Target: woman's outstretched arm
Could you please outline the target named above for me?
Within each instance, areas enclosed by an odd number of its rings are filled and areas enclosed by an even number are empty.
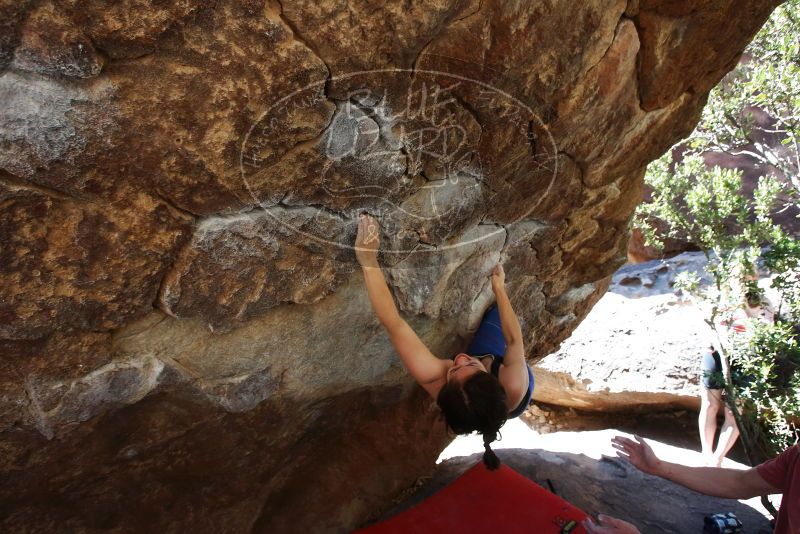
[[[495,296],[500,317],[502,331],[507,347],[503,363],[507,366],[514,364],[525,366],[523,338],[520,323],[513,309],[509,298],[505,289],[505,274],[502,265],[498,264],[495,268],[492,274],[492,286]]]
[[[404,319],[400,316],[377,259],[380,231],[377,223],[371,216],[362,215],[359,222],[355,248],[357,258],[364,274],[365,284],[372,307],[382,325],[386,330],[395,349],[398,353],[404,365],[413,378],[435,398],[444,383],[448,364],[434,356]]]
[[[503,335],[507,345],[499,378],[506,392],[508,399],[514,406],[509,406],[510,410],[516,407],[515,399],[522,399],[529,386],[529,378],[527,364],[525,360],[525,354],[521,327],[505,289],[505,275],[502,265],[498,264],[495,268],[492,275],[492,286],[496,299]]]

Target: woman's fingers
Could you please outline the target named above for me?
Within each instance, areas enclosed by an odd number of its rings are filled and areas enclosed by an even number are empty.
[[[378,249],[380,240],[380,230],[378,225],[372,216],[362,213],[359,217],[355,247],[357,251],[375,251]]]
[[[359,218],[357,230],[356,244],[358,245],[362,244],[363,240],[364,232],[364,226],[365,224],[363,216]]]
[[[380,242],[379,227],[372,217],[365,214],[360,214],[358,220],[357,233],[354,247],[356,258],[362,267],[377,267],[377,256]]]
[[[497,280],[504,281],[505,275],[502,264],[498,263],[499,264],[496,264],[492,271],[492,277],[496,279]]]
[[[375,224],[371,217],[366,214],[360,214],[358,222],[358,231],[362,236],[366,234],[366,230],[367,230],[370,224]]]
[[[364,236],[371,239],[368,240],[371,241],[377,238],[379,232],[379,228],[377,223],[374,218],[370,215],[366,214],[361,214],[359,222],[359,229],[362,230]]]

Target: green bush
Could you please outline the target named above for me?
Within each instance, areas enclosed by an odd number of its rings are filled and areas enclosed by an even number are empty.
[[[762,177],[753,198],[742,195],[742,173],[732,170],[705,166],[699,156],[690,154],[680,161],[672,161],[669,155],[650,166],[646,180],[652,191],[652,201],[639,207],[635,221],[653,245],[667,237],[681,237],[700,247],[708,259],[707,269],[714,282],[713,287],[702,287],[698,273],[685,273],[676,280],[676,287],[691,293],[709,304],[707,322],[721,339],[730,339],[722,350],[729,401],[741,409],[739,421],[746,447],[759,459],[770,457],[793,443],[800,416],[800,353],[797,326],[800,316],[800,243],[785,233],[769,216],[779,207],[778,200],[783,189],[777,180],[768,176]],[[748,325],[748,335],[729,337],[720,322],[730,321],[733,311],[749,302],[754,305],[764,297],[751,279],[756,264],[774,275],[772,286],[780,296],[773,322],[765,323],[751,318]],[[649,222],[656,218],[666,223],[666,232],[657,234]]]

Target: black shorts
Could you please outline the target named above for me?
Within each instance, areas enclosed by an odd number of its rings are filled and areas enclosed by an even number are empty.
[[[702,357],[701,364],[701,384],[707,389],[724,389],[724,383],[721,376],[723,371],[719,353],[715,350],[705,352]]]

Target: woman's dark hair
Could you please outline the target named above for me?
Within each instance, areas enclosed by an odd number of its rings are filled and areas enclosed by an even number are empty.
[[[464,382],[463,387],[451,381],[442,387],[437,398],[437,404],[444,415],[447,426],[457,434],[468,434],[475,431],[482,433],[485,451],[482,460],[491,471],[500,467],[500,461],[489,445],[497,438],[498,431],[506,421],[508,414],[505,391],[496,377],[488,373],[477,373]]]

